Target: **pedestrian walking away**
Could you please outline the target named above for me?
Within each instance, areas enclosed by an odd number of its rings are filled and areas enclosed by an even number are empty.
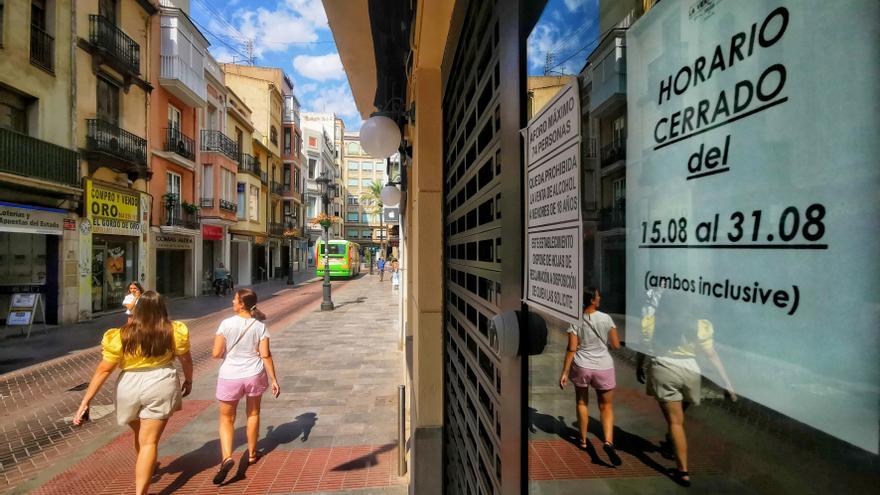
[[[384,281],[384,275],[386,263],[384,257],[380,256],[377,263],[377,268],[379,273],[380,281]]]
[[[123,300],[122,304],[126,308],[125,315],[132,315],[132,311],[138,300],[144,291],[142,285],[136,281],[132,281],[129,285],[129,294],[127,294]]]
[[[221,485],[234,465],[233,454],[234,425],[239,401],[246,396],[248,464],[254,464],[258,459],[257,445],[260,420],[260,409],[262,394],[271,386],[273,396],[277,398],[280,393],[269,343],[269,333],[264,321],[266,317],[257,307],[257,296],[251,289],[241,289],[235,292],[232,305],[236,315],[224,320],[217,330],[212,354],[214,358],[223,360],[219,371],[216,392],[220,410],[219,419],[219,431],[221,451],[221,464],[212,482]]]
[[[563,390],[569,379],[575,387],[576,406],[581,448],[588,449],[587,439],[589,415],[588,411],[589,387],[595,388],[599,406],[603,435],[603,449],[614,466],[619,466],[622,462],[616,451],[613,441],[614,418],[613,409],[613,391],[616,386],[614,363],[608,348],[617,349],[621,347],[615,323],[609,315],[598,310],[601,299],[598,289],[591,287],[584,292],[584,310],[579,324],[569,326],[569,340],[559,384]]]
[[[643,345],[652,355],[645,369],[646,356],[640,352],[637,356],[636,377],[639,382],[646,384],[647,393],[657,400],[667,424],[666,442],[661,442],[665,457],[675,457],[677,467],[669,473],[673,480],[683,486],[691,486],[691,478],[688,469],[687,443],[684,425],[686,411],[690,405],[698,405],[700,401],[702,374],[696,357],[698,352],[704,355],[715,368],[723,383],[726,397],[736,402],[737,397],[721,360],[714,348],[714,327],[710,321],[691,316],[696,307],[682,295],[670,291],[663,294],[649,294],[649,311],[645,311],[641,322]]]
[[[112,372],[118,367],[122,370],[117,381],[115,402],[117,421],[120,425],[128,425],[134,431],[134,446],[137,456],[135,471],[136,495],[146,494],[156,465],[158,442],[171,415],[182,408],[182,398],[191,393],[193,370],[188,328],[183,323],[169,320],[164,298],[154,291],[147,291],[140,296],[130,319],[123,327],[110,329],[104,335],[101,343],[103,357],[94,374],[72,422],[77,426],[89,420],[89,404]],[[172,360],[176,357],[180,361],[184,375],[182,386]]]

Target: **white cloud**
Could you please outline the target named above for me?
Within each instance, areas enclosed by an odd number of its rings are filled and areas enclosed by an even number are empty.
[[[563,0],[566,6],[571,13],[576,11],[585,4],[586,0]]]
[[[314,28],[319,29],[328,27],[328,23],[326,13],[320,0],[286,0],[287,7],[296,12],[302,17],[312,23]]]
[[[318,84],[316,83],[306,83],[304,84],[300,84],[296,85],[296,88],[300,90],[299,91],[301,94],[310,93],[318,89]]]
[[[296,56],[293,60],[293,66],[296,71],[303,76],[310,79],[320,81],[345,79],[345,72],[338,53],[332,53],[318,56],[302,55]]]
[[[284,9],[273,11],[262,8],[252,11],[240,11],[234,16],[238,23],[238,30],[245,38],[254,40],[254,53],[258,58],[269,52],[285,52],[295,43],[312,42],[318,40],[318,36],[312,23],[306,19]]]
[[[234,52],[225,46],[221,45],[212,45],[208,48],[214,58],[221,63],[226,63],[236,61],[241,61],[242,56]]]
[[[546,54],[556,46],[560,40],[560,33],[558,27],[553,22],[541,22],[535,26],[529,37],[527,43],[527,55],[530,68],[539,68],[544,66],[546,59]]]
[[[360,114],[357,108],[347,83],[335,85],[324,85],[315,93],[305,100],[304,106],[306,111],[317,112],[333,112],[339,117],[345,118],[347,128],[350,122],[360,122]]]

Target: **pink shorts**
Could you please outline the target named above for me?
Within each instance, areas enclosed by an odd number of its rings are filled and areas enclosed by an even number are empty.
[[[616,380],[614,368],[603,370],[598,370],[582,368],[573,363],[572,364],[569,375],[569,380],[577,387],[585,388],[586,387],[591,387],[597,390],[613,390],[616,386]]]
[[[253,397],[260,396],[268,389],[268,379],[267,374],[264,370],[262,373],[249,377],[237,379],[228,379],[218,378],[216,393],[216,398],[221,401],[228,402],[234,402],[239,401],[243,396]]]

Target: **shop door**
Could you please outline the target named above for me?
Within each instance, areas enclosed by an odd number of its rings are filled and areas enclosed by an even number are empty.
[[[180,297],[184,296],[184,281],[186,261],[186,252],[181,250],[158,250],[156,257],[157,261],[156,276],[156,284],[158,292],[167,297]]]
[[[93,244],[92,267],[92,313],[101,312],[105,310],[105,282],[104,284],[105,274],[104,266],[107,248],[105,244]]]
[[[444,376],[444,423],[443,436],[444,494],[519,494],[522,474],[522,425],[521,360],[514,356],[499,356],[489,338],[489,321],[503,311],[522,309],[521,165],[519,131],[525,124],[521,96],[518,7],[506,8],[501,16],[495,2],[469,2],[443,96],[444,142]]]
[[[214,258],[215,248],[214,250],[215,241],[203,241],[203,273],[202,277],[201,290],[203,294],[208,294],[212,291],[213,273],[214,269],[219,267],[219,263]]]

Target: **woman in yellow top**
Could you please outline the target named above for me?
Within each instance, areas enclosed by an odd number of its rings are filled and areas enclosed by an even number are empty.
[[[135,477],[137,495],[146,494],[155,466],[159,439],[170,416],[182,407],[182,398],[188,395],[192,388],[193,367],[190,349],[188,329],[183,323],[169,320],[163,296],[148,290],[141,295],[130,319],[123,327],[108,330],[102,339],[103,355],[73,421],[76,426],[88,420],[89,404],[110,375],[118,366],[121,370],[116,387],[116,408],[117,420],[120,425],[129,425],[134,432],[137,456]],[[173,362],[175,357],[180,361],[184,374],[182,387]]]

